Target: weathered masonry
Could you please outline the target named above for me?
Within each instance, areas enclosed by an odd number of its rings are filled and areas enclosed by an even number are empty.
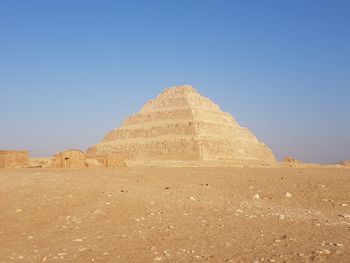
[[[24,168],[28,166],[29,164],[29,152],[27,151],[6,150],[0,150],[0,168]]]

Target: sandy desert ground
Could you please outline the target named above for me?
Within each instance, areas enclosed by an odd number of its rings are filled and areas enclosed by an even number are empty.
[[[242,168],[151,168],[145,169],[53,170],[45,169],[0,170],[0,262],[279,262],[350,262],[350,169],[292,168],[268,168],[264,169]]]

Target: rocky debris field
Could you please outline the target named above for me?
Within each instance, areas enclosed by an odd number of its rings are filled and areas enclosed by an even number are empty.
[[[42,169],[0,170],[0,262],[212,262],[350,262],[350,169],[300,168],[218,168],[150,168],[146,169],[112,169],[58,170]]]

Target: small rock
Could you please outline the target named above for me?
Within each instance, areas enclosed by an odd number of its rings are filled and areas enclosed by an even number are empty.
[[[331,252],[330,251],[326,249],[322,249],[322,252],[325,254],[330,254]]]
[[[158,256],[154,258],[154,261],[161,261],[162,259],[162,258]]]
[[[343,247],[345,245],[340,243],[335,243],[334,245],[338,247]]]
[[[192,195],[189,199],[193,201],[195,201],[196,200]]]
[[[281,220],[284,220],[285,219],[285,215],[281,214],[281,216],[280,214],[278,218]]]
[[[74,242],[82,242],[84,240],[79,238],[74,240],[72,241]]]
[[[94,211],[93,214],[94,215],[103,215],[107,214],[103,211],[99,209],[98,209]]]
[[[345,214],[343,215],[342,214],[338,215],[339,217],[350,218],[350,215],[349,214]]]
[[[346,203],[341,204],[342,207],[345,207],[349,205]]]
[[[18,213],[22,212],[22,209],[16,209],[16,213]]]
[[[288,192],[285,194],[285,197],[290,198],[292,197],[292,194]]]
[[[255,194],[253,197],[253,199],[257,200],[261,199],[260,198],[259,194]]]

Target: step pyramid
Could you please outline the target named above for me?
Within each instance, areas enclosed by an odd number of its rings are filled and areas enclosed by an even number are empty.
[[[261,142],[246,128],[241,127],[230,114],[222,111],[218,105],[198,93],[195,88],[185,85],[166,89],[154,99],[145,104],[140,112],[127,118],[120,127],[109,132],[105,137],[102,142],[88,149],[87,155],[103,155],[114,154],[125,160],[129,166],[255,166],[273,166],[276,162],[275,158],[270,149]]]

